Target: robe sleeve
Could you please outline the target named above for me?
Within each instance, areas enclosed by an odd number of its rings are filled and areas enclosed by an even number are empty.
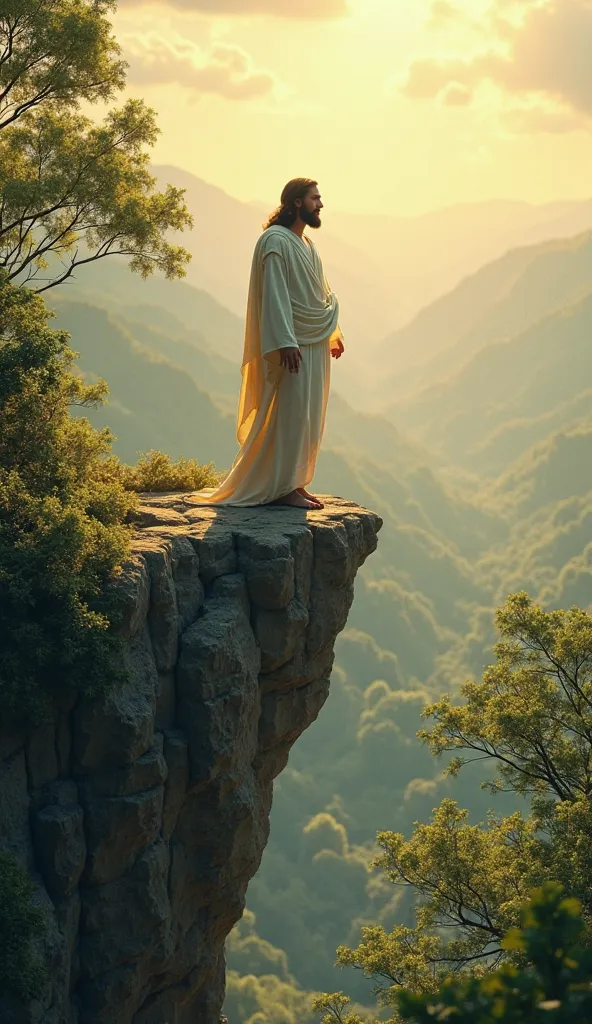
[[[295,334],[287,278],[287,268],[283,258],[279,253],[271,251],[265,258],[264,265],[261,318],[261,349],[264,357],[284,347],[299,347]]]

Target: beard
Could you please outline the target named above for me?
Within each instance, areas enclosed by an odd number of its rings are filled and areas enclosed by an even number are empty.
[[[318,213],[314,211],[310,211],[303,206],[300,209],[300,216],[307,226],[316,229],[321,228],[321,219]]]

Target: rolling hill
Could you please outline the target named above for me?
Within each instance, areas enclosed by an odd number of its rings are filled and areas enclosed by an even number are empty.
[[[506,340],[547,314],[576,301],[589,291],[592,281],[592,234],[584,233],[572,238],[563,238],[513,250],[464,279],[456,288],[425,308],[404,328],[391,334],[381,345],[379,354],[382,367],[393,371],[376,384],[376,397],[385,401],[397,397],[404,398],[454,373],[476,352],[490,342]]]
[[[57,313],[54,325],[71,332],[71,346],[80,354],[79,369],[87,379],[105,378],[110,386],[109,403],[95,410],[85,409],[80,411],[97,427],[109,426],[117,438],[112,449],[125,461],[135,464],[139,453],[152,449],[165,451],[174,458],[183,456],[203,462],[215,461],[220,468],[230,465],[235,454],[234,419],[219,408],[207,393],[199,389],[188,372],[157,353],[139,345],[123,323],[103,308],[86,303],[61,300],[54,303]]]
[[[563,426],[590,412],[590,391],[592,387],[592,350],[589,339],[592,326],[592,292],[580,301],[547,315],[511,340],[485,345],[454,376],[419,392],[413,397],[390,406],[390,414],[402,428],[408,430],[429,448],[436,450],[449,462],[456,463],[481,475],[495,474],[500,468],[500,438],[512,432],[513,447],[506,457],[506,464],[521,454],[520,441],[526,447],[549,434],[550,425]],[[491,465],[487,461],[489,452],[494,456]]]
[[[492,262],[518,247],[531,246],[549,239],[568,237],[592,227],[592,201],[555,202],[541,205],[507,200],[454,205],[415,216],[398,217],[383,215],[369,216],[353,212],[343,213],[328,209],[325,221],[331,230],[365,252],[381,267],[389,268],[396,306],[405,322],[442,295],[454,289],[466,276],[474,274],[476,268]],[[401,325],[393,318],[391,328]]]
[[[244,321],[202,289],[196,287],[184,280],[169,281],[156,275],[145,281],[128,270],[126,261],[121,257],[112,256],[78,268],[75,275],[58,288],[45,293],[49,306],[66,298],[85,301],[116,311],[125,311],[126,316],[175,335],[181,327],[193,335],[195,344],[209,349],[236,364],[241,359],[244,333]]]

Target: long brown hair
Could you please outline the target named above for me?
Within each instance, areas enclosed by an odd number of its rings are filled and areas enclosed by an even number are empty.
[[[263,230],[275,225],[280,225],[286,227],[291,227],[297,219],[297,213],[296,200],[303,200],[310,188],[317,186],[318,182],[314,179],[301,177],[293,179],[287,183],[282,192],[280,201],[281,205],[271,214],[263,226]]]

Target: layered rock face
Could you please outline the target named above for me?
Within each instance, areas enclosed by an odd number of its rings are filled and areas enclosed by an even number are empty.
[[[218,1024],[224,991],[224,940],[243,910],[247,883],[257,870],[267,840],[273,779],[285,767],[292,744],[317,716],[328,695],[335,637],[346,623],[357,569],[376,546],[379,517],[341,499],[329,499],[324,511],[306,514],[292,509],[208,509],[190,505],[191,496],[143,496],[132,560],[118,583],[129,682],[109,692],[107,698],[64,706],[52,722],[26,735],[0,734],[0,847],[11,850],[34,877],[49,925],[38,945],[50,968],[45,997],[28,1009],[0,997],[0,1020],[5,1024]]]

